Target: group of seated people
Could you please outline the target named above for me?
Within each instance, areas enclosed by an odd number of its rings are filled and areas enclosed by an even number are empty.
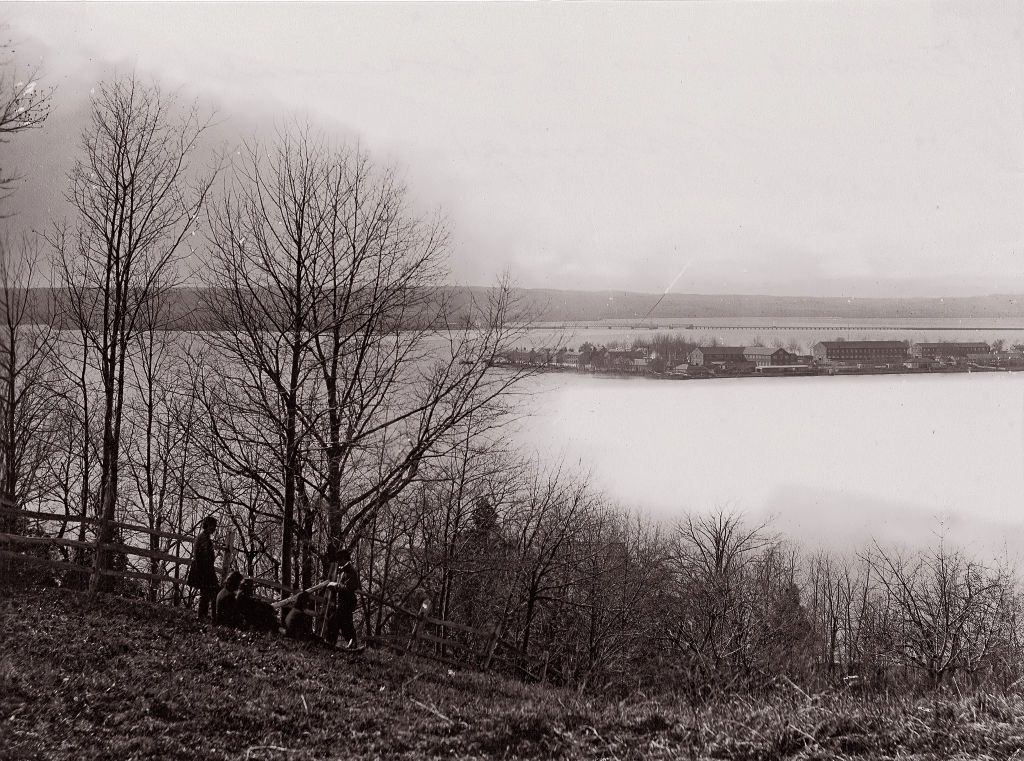
[[[302,641],[315,642],[352,651],[361,650],[357,643],[353,615],[357,606],[355,590],[358,586],[358,576],[350,580],[343,571],[341,582],[328,582],[320,586],[333,595],[321,633],[316,632],[312,595],[304,590],[281,606],[280,619],[274,606],[256,597],[254,580],[234,571],[228,575],[216,598],[213,614],[215,624],[266,632],[279,632],[290,638]],[[339,633],[343,640],[339,645]]]
[[[213,620],[216,624],[267,632],[277,632],[279,628],[278,616],[273,606],[255,596],[255,579],[244,578],[240,572],[234,570],[227,577],[216,598],[213,610]]]

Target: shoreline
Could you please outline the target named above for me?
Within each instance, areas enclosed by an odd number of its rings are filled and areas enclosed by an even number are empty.
[[[626,372],[614,370],[582,370],[574,368],[547,365],[541,366],[509,363],[490,365],[496,369],[532,369],[538,374],[566,374],[604,378],[623,379],[635,378],[662,381],[691,381],[752,378],[773,379],[819,377],[841,377],[883,375],[932,375],[989,373],[1011,373],[1024,371],[1024,367],[948,367],[939,369],[921,368],[810,368],[803,372],[771,374],[759,374],[755,372],[725,373],[701,375],[672,374],[648,372]]]

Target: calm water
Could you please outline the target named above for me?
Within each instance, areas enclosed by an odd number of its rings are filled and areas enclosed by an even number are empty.
[[[1024,373],[972,374],[748,379],[679,382],[550,374],[531,381],[537,394],[528,401],[536,414],[521,424],[517,436],[527,447],[547,455],[558,455],[590,472],[594,482],[619,502],[667,519],[684,511],[731,507],[757,518],[774,516],[775,526],[817,544],[841,547],[875,538],[916,544],[941,534],[985,552],[1008,548],[1015,557],[1024,550]]]

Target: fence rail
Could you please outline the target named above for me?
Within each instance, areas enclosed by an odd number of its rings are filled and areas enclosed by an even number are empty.
[[[543,681],[549,672],[545,653],[543,670],[538,674],[532,671],[526,657],[514,644],[502,639],[498,626],[485,630],[431,616],[428,602],[417,611],[413,611],[371,592],[357,591],[358,595],[371,604],[390,611],[388,628],[399,630],[388,633],[379,632],[366,638],[368,644],[426,657],[460,669],[473,664],[485,671],[497,664],[528,680]],[[17,548],[67,548],[92,551],[101,550],[187,568],[193,559],[155,549],[117,542],[101,543],[97,539],[85,541],[57,536],[29,536],[0,531],[0,560],[21,562],[105,578],[119,578],[180,587],[185,585],[184,577],[127,569],[103,569],[24,551],[18,552]],[[66,524],[70,523],[103,524],[103,520],[93,517],[15,509],[0,503],[0,517]],[[110,521],[109,525],[128,531],[191,545],[194,538],[180,533],[152,529],[138,524]],[[276,609],[294,603],[299,591],[273,580],[254,578],[255,585],[282,593],[285,598],[273,604]],[[304,591],[314,593],[313,602],[322,609],[326,597],[314,594],[327,586],[325,581]],[[217,572],[222,578],[226,573],[225,567],[217,567]]]
[[[28,555],[1,548],[14,546],[63,547],[93,551],[98,549],[170,564],[178,568],[186,568],[191,565],[192,559],[160,550],[118,542],[103,543],[48,536],[28,536],[0,531],[0,558],[8,560],[27,560],[59,570],[69,570],[98,575],[107,578],[119,578],[182,586],[186,585],[184,579],[163,573],[146,572],[128,569],[95,569],[89,566],[33,555]],[[95,525],[103,523],[102,519],[91,516],[85,516],[16,509],[0,505],[0,518],[25,519],[40,522],[68,524],[81,523]],[[170,540],[180,544],[193,544],[194,537],[180,533],[153,529],[142,525],[111,520],[108,525],[127,531]],[[253,583],[263,588],[291,593],[291,589],[273,580],[256,578]],[[223,575],[224,567],[217,567],[217,574]]]
[[[40,521],[67,523],[82,523],[94,525],[104,523],[103,519],[92,516],[86,516],[14,509],[7,507],[0,507],[0,516],[15,518],[25,518]],[[154,529],[140,525],[116,521],[109,521],[108,525],[127,531],[192,543],[193,537],[175,532]]]

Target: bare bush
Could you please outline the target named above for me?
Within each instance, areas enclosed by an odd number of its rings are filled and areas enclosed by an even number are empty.
[[[938,685],[956,673],[975,674],[984,671],[1004,671],[1020,654],[1011,652],[1015,638],[1016,600],[1010,575],[1004,569],[988,567],[941,543],[935,548],[909,554],[883,549],[877,543],[864,557],[871,569],[876,586],[870,633],[872,649],[884,663],[906,667],[925,675],[930,683]]]
[[[810,625],[803,610],[796,572],[796,557],[762,525],[748,527],[740,517],[720,511],[705,515],[690,515],[678,526],[671,562],[674,576],[672,594],[674,602],[668,623],[672,645],[681,657],[679,677],[701,691],[709,689],[729,689],[738,684],[766,681],[799,668],[803,649],[792,644],[806,642]]]

